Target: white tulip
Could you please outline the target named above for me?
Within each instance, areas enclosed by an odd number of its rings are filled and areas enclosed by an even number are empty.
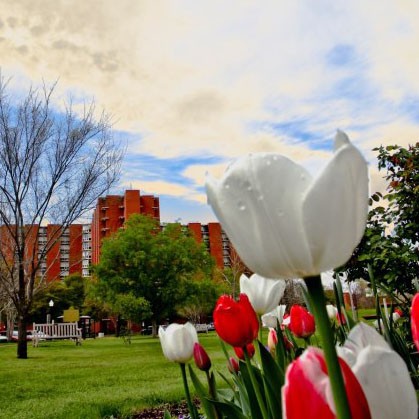
[[[351,367],[363,389],[371,412],[372,419],[392,419],[396,418],[411,419],[417,419],[418,407],[415,390],[405,363],[398,353],[391,349],[383,337],[370,326],[364,323],[360,323],[351,330],[343,347],[338,349],[338,353]]]
[[[268,279],[257,274],[253,274],[250,278],[243,274],[240,276],[240,292],[247,295],[252,306],[257,314],[261,315],[270,311],[278,305],[284,293],[286,286],[285,280]]]
[[[364,232],[368,210],[368,180],[367,165],[361,154],[350,142],[346,134],[338,130],[335,139],[335,154],[318,177],[314,179],[306,169],[281,155],[272,153],[257,153],[239,159],[230,166],[220,181],[207,176],[206,187],[208,200],[229,238],[243,261],[251,270],[269,278],[291,278],[312,276],[344,264],[350,257]]]
[[[336,307],[331,304],[327,304],[326,307],[327,313],[330,320],[335,320],[338,313],[338,311]]]
[[[283,321],[283,317],[285,313],[286,307],[286,305],[279,305],[273,310],[261,316],[262,323],[263,327],[272,328],[277,328],[278,324],[282,325]]]
[[[171,361],[181,363],[186,363],[192,358],[194,345],[198,340],[197,332],[194,326],[189,322],[183,325],[174,323],[169,325],[165,331],[161,326],[158,333],[163,352],[166,358]]]

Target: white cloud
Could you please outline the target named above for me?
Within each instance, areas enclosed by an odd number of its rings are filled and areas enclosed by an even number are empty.
[[[336,128],[344,129],[375,166],[373,147],[391,142],[404,145],[417,140],[419,124],[415,104],[419,102],[419,62],[417,58],[419,3],[409,0],[399,4],[387,0],[366,2],[359,0],[348,3],[326,0],[315,2],[264,1],[262,5],[253,1],[178,1],[170,2],[121,0],[117,3],[110,0],[72,1],[56,0],[0,2],[0,48],[3,75],[16,77],[10,85],[20,93],[25,82],[46,80],[47,84],[59,79],[57,90],[59,103],[71,92],[77,106],[94,98],[99,109],[103,108],[114,116],[115,129],[130,132],[129,152],[147,154],[160,159],[184,158],[188,156],[215,156],[226,161],[246,153],[260,151],[276,151],[316,169],[330,156],[329,147]],[[140,189],[201,202],[206,198],[200,193],[205,171],[217,171],[223,165],[205,166],[195,165],[184,167],[183,174],[193,185],[167,179],[137,184]],[[283,124],[292,128],[269,128],[271,124]],[[374,173],[373,185],[379,180]]]

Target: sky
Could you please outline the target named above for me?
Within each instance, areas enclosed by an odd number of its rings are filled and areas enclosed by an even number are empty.
[[[279,152],[306,166],[315,173],[331,158],[336,129],[344,130],[370,163],[370,192],[384,191],[383,173],[377,171],[374,147],[391,144],[407,145],[418,140],[419,114],[419,1],[303,1],[133,0],[0,0],[0,64],[2,77],[10,78],[9,91],[17,96],[24,94],[30,86],[58,83],[55,89],[54,104],[59,111],[70,97],[76,109],[94,100],[97,108],[111,114],[113,122],[113,135],[127,146],[120,183],[113,193],[121,193],[126,189],[140,189],[141,193],[160,196],[161,221],[202,222],[216,221],[215,215],[207,204],[204,185],[206,173],[219,177],[231,161],[245,154],[262,151]]]

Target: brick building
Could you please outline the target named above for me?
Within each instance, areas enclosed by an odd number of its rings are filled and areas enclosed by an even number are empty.
[[[34,252],[35,258],[40,257],[40,253],[45,246],[51,246],[49,251],[40,263],[40,274],[50,281],[65,277],[71,274],[79,273],[84,277],[90,277],[90,266],[99,263],[101,244],[103,239],[110,236],[123,227],[125,221],[133,214],[143,214],[152,216],[160,222],[160,213],[159,198],[152,195],[141,195],[139,190],[126,190],[123,195],[110,195],[99,198],[93,214],[91,224],[71,224],[51,247],[62,226],[52,224],[45,226],[34,226],[28,239],[27,252]],[[230,266],[235,253],[219,223],[215,222],[203,224],[197,222],[186,224],[188,228],[199,243],[204,243],[216,262],[217,266],[221,268]],[[8,247],[7,234],[4,234],[4,228],[0,227],[0,241],[3,249]],[[28,254],[28,261],[33,258]]]
[[[127,220],[131,214],[142,214],[151,216],[160,222],[160,211],[159,198],[152,195],[146,195],[142,196],[138,190],[126,190],[124,195],[110,195],[99,198],[93,214],[91,228],[91,263],[94,265],[99,263],[100,255],[101,241],[105,238],[115,233],[118,229],[123,227],[125,220]]]

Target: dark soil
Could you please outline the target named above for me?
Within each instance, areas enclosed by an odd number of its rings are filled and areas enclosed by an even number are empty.
[[[172,417],[181,418],[185,419],[189,417],[189,412],[188,407],[186,402],[179,402],[181,403],[168,404],[164,404],[157,407],[147,409],[140,412],[132,416],[133,419],[162,419],[166,410],[170,413]]]

